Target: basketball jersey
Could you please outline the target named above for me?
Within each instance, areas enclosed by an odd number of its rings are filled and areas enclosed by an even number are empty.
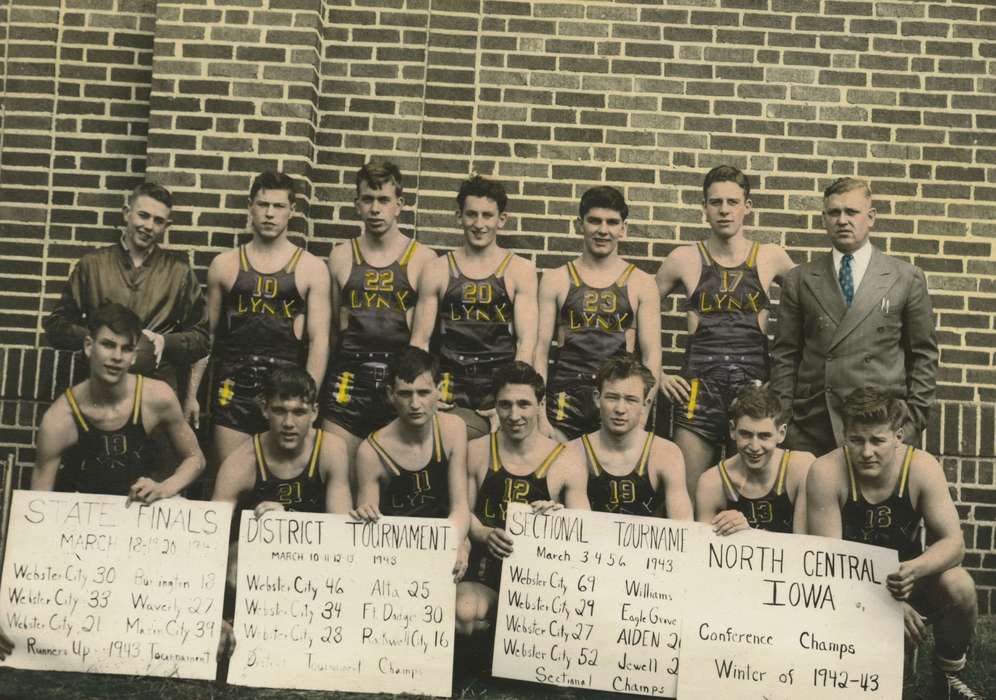
[[[447,259],[450,270],[449,283],[444,293],[439,314],[440,349],[443,365],[471,366],[483,361],[492,362],[512,361],[515,357],[516,345],[513,328],[513,304],[506,287],[504,274],[513,256],[511,252],[506,255],[492,274],[482,279],[469,278],[459,269],[453,252],[448,252]]]
[[[785,450],[780,461],[775,482],[767,494],[758,498],[749,498],[744,496],[736,489],[728,472],[725,459],[719,463],[719,471],[727,497],[727,509],[739,511],[743,514],[751,527],[772,532],[793,533],[794,507],[785,488],[785,481],[791,454],[791,450]]]
[[[633,327],[635,321],[632,307],[627,293],[626,284],[635,266],[630,263],[617,280],[607,287],[592,287],[582,280],[573,262],[568,262],[566,266],[570,281],[570,288],[560,312],[559,329],[561,336],[561,346],[556,362],[557,369],[568,372],[594,375],[604,359],[622,354],[627,351],[626,331]]]
[[[492,433],[490,437],[490,462],[488,471],[481,485],[474,511],[480,522],[487,527],[505,528],[507,508],[509,502],[526,503],[542,500],[550,500],[550,493],[546,478],[551,465],[565,448],[565,444],[557,444],[533,473],[523,476],[512,475],[502,466],[498,448],[498,433]]]
[[[381,513],[388,516],[402,516],[447,518],[450,510],[448,461],[443,447],[438,417],[432,416],[433,449],[429,462],[420,469],[414,471],[406,469],[397,463],[380,443],[376,431],[367,436],[367,441],[380,458],[390,478],[387,485],[381,487],[379,508]]]
[[[353,238],[351,242],[353,253],[353,262],[349,276],[342,290],[342,304],[346,309],[347,326],[342,336],[340,350],[349,353],[393,353],[404,349],[409,343],[410,333],[406,312],[414,307],[418,298],[415,289],[408,279],[407,267],[418,244],[412,239],[399,259],[384,267],[377,267],[364,262],[358,239]]]
[[[920,539],[921,515],[914,510],[908,491],[909,470],[915,451],[912,446],[908,446],[901,468],[896,489],[885,501],[875,504],[869,503],[859,491],[850,455],[846,447],[843,451],[847,465],[849,481],[849,496],[842,510],[843,539],[850,541],[861,542],[893,549],[898,552],[900,561],[906,561],[920,555],[923,551]]]
[[[257,355],[297,363],[303,359],[305,343],[294,334],[294,319],[306,312],[306,304],[297,287],[295,279],[295,268],[304,250],[296,248],[286,265],[275,273],[265,274],[257,271],[250,265],[245,245],[239,247],[239,270],[234,285],[224,296],[225,330],[223,337],[224,356],[231,357]]]
[[[654,434],[648,431],[639,459],[633,470],[628,474],[621,476],[614,475],[605,470],[595,453],[588,435],[583,435],[581,439],[586,455],[589,471],[587,491],[592,510],[602,512],[657,517],[664,502],[664,497],[654,489],[649,476],[649,462]]]
[[[767,338],[758,325],[758,315],[771,304],[759,277],[756,263],[760,247],[758,242],[753,243],[744,262],[734,267],[724,267],[715,262],[703,242],[697,242],[702,262],[700,279],[695,289],[688,297],[687,310],[696,314],[699,320],[697,328],[688,343],[689,352],[710,354],[767,355]]]
[[[65,391],[77,428],[78,440],[58,474],[54,491],[79,491],[88,493],[127,496],[132,486],[139,478],[153,473],[155,466],[148,446],[150,441],[143,424],[141,413],[144,376],[135,374],[135,389],[130,417],[121,428],[109,431],[101,430],[89,423],[80,408],[71,388]]]
[[[254,506],[264,501],[280,502],[287,511],[315,513],[326,513],[326,486],[321,474],[319,459],[323,438],[323,431],[316,429],[313,448],[306,467],[296,476],[289,478],[280,478],[271,473],[268,469],[261,441],[262,434],[253,435],[253,444],[257,469],[256,481],[252,494]]]

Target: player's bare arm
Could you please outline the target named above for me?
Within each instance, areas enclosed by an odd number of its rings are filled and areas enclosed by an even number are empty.
[[[352,509],[353,505],[349,479],[349,460],[348,447],[341,438],[326,432],[322,437],[322,442],[319,459],[326,489],[325,512],[336,514],[346,514]]]
[[[407,272],[409,280],[418,295],[422,293],[419,284],[420,279],[423,272],[427,266],[440,257],[431,249],[424,245],[418,245],[415,250],[407,267]],[[410,329],[413,324],[415,309],[411,307],[407,312],[407,321]]]
[[[454,581],[459,581],[466,572],[470,553],[468,537],[471,515],[468,497],[469,490],[467,464],[468,445],[465,425],[460,418],[448,414],[438,413],[438,421],[448,462],[448,491],[450,498],[450,509],[449,518],[454,524],[457,540],[460,544],[453,571]]]
[[[590,510],[590,505],[587,494],[587,486],[588,474],[583,462],[574,450],[564,449],[550,467],[547,478],[551,499],[569,509],[584,510]]]
[[[770,294],[770,287],[773,281],[780,285],[786,274],[796,265],[784,248],[775,244],[764,244],[760,246],[758,257],[758,269],[761,282],[765,290]]]
[[[694,245],[682,245],[675,249],[667,256],[656,274],[655,281],[659,296],[659,303],[681,286],[687,292],[696,288],[701,271],[701,259]],[[661,371],[659,375],[659,389],[672,401],[685,402],[689,399],[690,388],[686,380],[681,376]]]
[[[253,441],[245,441],[228,456],[221,465],[215,483],[211,501],[237,503],[242,495],[252,490],[255,484],[256,474],[256,465]]]
[[[630,299],[636,311],[637,344],[639,348],[641,360],[651,371],[655,378],[660,377],[661,365],[661,318],[660,295],[652,277],[641,271],[635,269],[630,278],[631,294],[635,299]]]
[[[483,524],[473,511],[480,488],[483,483],[488,467],[490,455],[490,436],[484,436],[470,442],[468,446],[468,462],[467,466],[468,484],[468,506],[470,510],[469,527],[469,537],[471,542],[483,546],[488,553],[497,558],[504,558],[512,553],[512,542],[511,538],[504,529],[490,527]]]
[[[449,275],[449,267],[445,256],[440,256],[426,264],[418,280],[417,287],[419,295],[412,322],[410,344],[421,349],[428,351],[430,340],[436,324],[439,304],[445,291]]]
[[[357,449],[355,466],[357,486],[356,506],[348,512],[352,518],[372,522],[380,518],[381,514],[379,510],[381,481],[386,480],[387,475],[380,458],[368,441],[364,440]]]
[[[705,524],[711,524],[716,516],[724,510],[726,503],[726,498],[724,494],[718,467],[714,466],[705,471],[699,479],[696,490],[695,499],[695,507],[696,521]]]
[[[64,396],[60,396],[44,414],[36,439],[36,463],[31,475],[31,490],[42,491],[51,491],[54,487],[63,454],[78,442],[78,434],[68,401]]]
[[[558,314],[568,291],[569,281],[566,267],[562,267],[552,270],[548,270],[544,272],[538,286],[538,326],[535,352],[533,358],[533,367],[546,381],[551,344],[556,330]]]
[[[538,287],[536,266],[530,261],[515,255],[508,267],[505,277],[514,306],[514,315],[513,322],[516,341],[516,351],[515,360],[532,363],[537,345],[538,327]]]
[[[331,300],[330,277],[325,265],[316,257],[304,251],[295,270],[295,283],[305,296],[307,305],[306,314],[307,356],[306,369],[315,381],[316,386],[321,386],[327,366],[329,347],[331,316]]]
[[[807,534],[807,513],[806,482],[810,468],[815,460],[815,456],[808,452],[798,451],[793,451],[790,456],[786,477],[786,488],[793,503],[793,534]]]
[[[843,528],[841,510],[847,495],[847,490],[845,470],[838,462],[844,459],[836,452],[816,460],[811,466],[806,481],[807,521],[807,530],[808,534],[838,539],[842,537]]]
[[[653,441],[651,458],[652,484],[658,492],[662,486],[665,490],[665,506],[668,519],[693,521],[693,509],[686,485],[684,458],[678,446],[672,442],[656,436]]]

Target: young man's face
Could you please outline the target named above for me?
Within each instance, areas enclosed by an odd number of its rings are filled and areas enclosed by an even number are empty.
[[[462,210],[456,213],[464,232],[466,242],[469,247],[478,250],[487,248],[495,242],[498,230],[502,229],[506,220],[506,213],[500,212],[497,203],[491,198],[471,195],[466,197]]]
[[[317,415],[317,405],[308,403],[303,397],[284,397],[276,396],[266,401],[263,407],[263,414],[269,425],[269,431],[276,445],[287,452],[296,452],[301,449],[311,429]]]
[[[864,193],[863,189],[855,189],[844,193],[832,195],[824,199],[823,223],[834,247],[843,253],[853,253],[863,246],[874,224],[876,213],[871,201]]]
[[[392,386],[388,386],[387,391],[388,401],[395,410],[400,420],[414,428],[428,423],[437,410],[439,398],[438,388],[429,372],[422,372],[411,383],[396,377]]]
[[[260,189],[250,202],[249,207],[250,222],[256,234],[267,240],[273,240],[282,235],[286,230],[295,207],[287,190],[277,189],[272,190]]]
[[[126,244],[132,251],[143,253],[149,250],[160,241],[170,224],[170,208],[157,200],[145,195],[141,195],[134,198],[131,203],[123,208],[123,214],[125,226],[123,236]]]
[[[95,378],[108,384],[116,384],[124,378],[135,361],[137,343],[136,339],[126,335],[116,333],[106,326],[101,326],[93,337],[89,335],[84,339],[84,351],[89,360],[91,378]]]
[[[745,218],[752,210],[752,202],[745,197],[743,189],[736,183],[731,181],[723,181],[710,184],[703,205],[706,220],[714,233],[723,238],[731,238],[742,230]]]
[[[356,211],[361,219],[367,232],[376,235],[382,235],[395,227],[404,205],[404,199],[396,194],[396,185],[393,181],[385,183],[378,188],[373,188],[368,182],[361,182],[358,187],[358,192],[355,202]]]
[[[735,442],[738,453],[745,468],[749,470],[757,470],[765,468],[768,464],[774,451],[785,437],[787,425],[783,424],[779,426],[772,417],[758,419],[747,416],[741,416],[735,422],[731,421],[730,426],[731,439]]]
[[[646,403],[644,382],[638,375],[625,378],[605,381],[598,394],[598,402],[601,418],[602,429],[614,435],[625,435],[641,427],[643,423],[644,410]]]
[[[501,388],[496,397],[496,410],[501,428],[511,440],[524,440],[536,430],[542,405],[536,396],[531,386],[524,384],[507,384]]]
[[[583,238],[586,251],[596,257],[606,257],[615,253],[619,241],[625,238],[627,226],[620,213],[616,210],[600,207],[592,207],[577,223],[577,227]]]
[[[902,429],[894,430],[888,423],[876,424],[865,424],[857,423],[845,427],[844,448],[848,451],[857,476],[870,479],[874,479],[890,469],[895,461],[897,448],[902,444]]]

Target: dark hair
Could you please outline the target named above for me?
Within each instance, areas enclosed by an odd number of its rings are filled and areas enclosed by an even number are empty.
[[[260,398],[265,405],[274,399],[300,399],[308,405],[313,405],[317,399],[317,389],[313,378],[304,368],[296,366],[276,368],[266,376]]]
[[[251,202],[260,190],[285,190],[288,194],[288,199],[291,204],[295,204],[296,190],[296,183],[294,179],[285,173],[276,171],[265,171],[256,176],[253,181],[250,189],[249,196]]]
[[[870,199],[872,195],[871,189],[867,181],[858,178],[848,177],[843,177],[836,180],[825,189],[823,195],[825,199],[836,194],[843,194],[855,190],[862,190],[864,195]]]
[[[864,387],[855,390],[849,394],[843,402],[842,414],[845,431],[855,425],[877,425],[888,424],[891,430],[895,431],[902,427],[910,418],[909,410],[904,401],[898,398],[891,396],[883,390],[875,387]]]
[[[744,416],[757,420],[770,418],[779,426],[787,422],[786,410],[777,394],[768,388],[751,384],[742,388],[731,405],[729,411],[731,420],[735,423]]]
[[[403,189],[402,175],[397,165],[389,161],[365,163],[356,174],[356,190],[358,195],[361,184],[366,184],[372,189],[379,189],[384,185],[392,182],[395,186],[395,196],[401,197]]]
[[[532,366],[522,361],[514,361],[499,368],[493,375],[492,387],[493,393],[497,397],[502,388],[508,385],[527,385],[532,388],[538,401],[542,400],[545,394],[545,382]]]
[[[137,342],[142,333],[143,325],[139,317],[129,308],[117,303],[104,303],[92,314],[88,317],[87,324],[90,338],[95,338],[101,328],[106,327],[114,333],[130,337],[133,342]]]
[[[648,396],[655,384],[655,379],[652,373],[640,360],[635,354],[627,353],[604,360],[599,367],[596,380],[596,384],[600,392],[608,381],[624,380],[635,376],[640,378],[644,385],[644,399]]]
[[[127,203],[130,208],[134,200],[142,196],[148,197],[165,205],[167,208],[172,209],[173,205],[172,193],[164,186],[154,182],[147,181],[140,184],[132,190],[127,199]]]
[[[483,179],[480,175],[476,175],[462,183],[457,196],[459,210],[463,211],[466,200],[468,196],[484,197],[493,200],[497,205],[499,212],[503,213],[506,209],[508,200],[507,192],[499,181]]]
[[[616,188],[609,186],[598,186],[588,190],[582,195],[579,206],[579,216],[582,220],[591,208],[605,208],[619,212],[621,218],[624,222],[628,218],[629,208],[622,193]]]
[[[745,200],[750,199],[751,187],[748,177],[740,170],[734,166],[726,165],[721,165],[711,169],[705,176],[702,187],[704,200],[708,198],[708,191],[711,185],[717,182],[733,182],[739,186],[743,191]]]
[[[393,388],[396,379],[408,382],[413,382],[422,374],[428,372],[435,383],[439,380],[439,364],[437,358],[422,349],[413,346],[409,346],[395,355],[388,368],[386,386]]]

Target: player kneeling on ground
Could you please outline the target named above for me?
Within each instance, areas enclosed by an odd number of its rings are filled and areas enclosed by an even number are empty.
[[[696,495],[697,521],[712,525],[716,534],[726,535],[752,527],[775,532],[804,534],[806,530],[806,477],[815,457],[810,453],[778,448],[785,436],[787,427],[777,395],[765,388],[748,386],[741,390],[731,408],[730,435],[738,453],[706,471],[699,481]]]
[[[646,412],[654,398],[655,378],[649,369],[633,354],[606,359],[600,367],[597,376],[596,402],[600,412],[601,428],[570,443],[581,461],[586,461],[588,468],[587,492],[593,511],[646,516],[661,516],[681,520],[692,520],[692,508],[685,483],[685,469],[682,454],[675,444],[643,429]]]
[[[916,645],[926,637],[925,621],[933,622],[935,642],[935,677],[931,699],[958,700],[982,697],[960,679],[977,616],[977,603],[974,581],[960,565],[965,550],[958,517],[941,466],[933,456],[903,443],[903,426],[910,418],[904,402],[876,388],[862,388],[850,393],[843,405],[844,445],[815,461],[807,481],[809,533],[892,548],[899,553],[900,568],[887,577],[886,584],[894,598],[902,602],[907,637]],[[920,528],[926,529],[926,550],[921,547]]]

